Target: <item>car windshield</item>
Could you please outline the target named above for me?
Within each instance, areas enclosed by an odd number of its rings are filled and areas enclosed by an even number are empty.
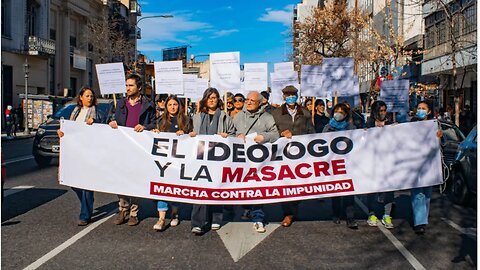
[[[70,103],[61,108],[51,116],[52,119],[61,119],[61,118],[65,119],[69,119],[71,114],[75,108],[76,104],[72,103]],[[98,103],[97,106],[98,110],[100,110],[100,114],[102,117],[99,122],[103,123],[106,119],[109,111],[110,104],[108,103]]]
[[[456,128],[451,126],[443,125],[442,126],[442,130],[446,141],[451,141],[460,142],[464,140],[465,138],[463,134]]]

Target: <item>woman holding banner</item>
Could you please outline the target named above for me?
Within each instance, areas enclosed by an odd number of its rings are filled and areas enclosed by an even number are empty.
[[[152,131],[157,133],[162,132],[173,132],[180,136],[181,135],[187,134],[192,131],[192,127],[191,120],[188,116],[183,114],[184,109],[179,99],[174,94],[165,98],[165,112],[157,121],[157,127]],[[159,231],[164,231],[166,228],[166,224],[165,220],[166,214],[169,208],[169,203],[162,201],[157,201],[157,209],[159,213],[159,219],[153,227],[154,230]],[[171,203],[172,212],[171,215],[170,227],[176,227],[179,223],[178,204],[174,203]]]
[[[413,213],[413,221],[414,229],[415,233],[420,234],[425,234],[425,228],[428,223],[429,208],[430,204],[430,200],[432,193],[432,186],[428,187],[420,187],[411,189],[411,201]],[[433,116],[428,103],[422,100],[417,106],[417,111],[415,116],[411,120],[411,122],[429,120],[433,118]],[[443,133],[440,129],[437,133],[437,137],[443,137]]]
[[[76,98],[77,105],[72,112],[70,116],[69,120],[80,122],[85,122],[88,126],[96,122],[101,122],[101,118],[100,111],[96,108],[97,100],[94,91],[88,87],[83,87]],[[78,226],[84,226],[88,225],[91,221],[93,210],[94,199],[94,195],[93,191],[85,190],[77,188],[72,187],[77,196],[80,201],[81,205]],[[57,133],[60,138],[64,136],[64,134],[61,130],[57,130]]]
[[[207,88],[204,93],[202,98],[199,103],[199,112],[193,116],[193,130],[189,135],[193,137],[198,134],[205,135],[213,135],[218,134],[225,138],[229,136],[235,136],[235,128],[232,120],[223,110],[223,103],[220,97],[218,90],[214,88]],[[210,222],[211,218],[211,229],[216,230],[220,229],[223,218],[223,207],[218,205],[213,206],[201,205],[193,205],[191,216],[192,229],[192,233],[198,234],[202,234],[208,230],[207,226]]]
[[[352,130],[357,128],[348,120],[351,118],[352,113],[349,107],[344,103],[339,103],[334,106],[332,110],[333,116],[328,124],[324,128],[323,132],[331,132],[348,130]],[[333,222],[336,224],[340,224],[340,218],[342,210],[342,202],[345,209],[347,227],[354,229],[358,229],[358,225],[354,218],[354,195],[347,196],[337,197],[332,198]]]
[[[367,195],[367,205],[369,213],[368,214],[367,224],[370,226],[378,226],[378,222],[379,220],[375,214],[375,200],[379,203],[383,205],[383,214],[381,222],[387,229],[393,229],[394,227],[391,216],[390,215],[392,210],[394,198],[394,192],[375,193]],[[394,124],[387,117],[387,106],[385,102],[379,100],[374,102],[371,106],[371,116],[367,119],[366,128],[379,127],[383,127],[387,125]]]

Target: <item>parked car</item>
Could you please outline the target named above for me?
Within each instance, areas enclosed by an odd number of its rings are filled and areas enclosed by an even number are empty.
[[[66,104],[39,126],[34,139],[32,152],[36,162],[41,167],[49,165],[52,159],[59,156],[60,149],[59,140],[57,133],[57,131],[60,127],[60,119],[68,119],[76,105],[76,103],[72,102]],[[113,101],[109,100],[99,99],[98,102],[97,107],[100,111],[102,116],[101,123],[106,123],[109,113],[113,107]]]
[[[443,135],[441,139],[441,143],[443,156],[444,161],[448,169],[454,161],[457,153],[457,150],[461,142],[465,140],[465,136],[455,124],[451,122],[447,121],[439,120],[439,123],[443,133]]]
[[[464,141],[460,144],[454,161],[451,166],[452,182],[450,186],[450,198],[455,203],[464,205],[468,205],[476,195],[477,187],[477,127],[475,126]]]

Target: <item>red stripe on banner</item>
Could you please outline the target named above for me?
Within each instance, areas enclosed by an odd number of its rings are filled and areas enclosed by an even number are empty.
[[[303,197],[307,196],[338,193],[349,192],[354,191],[353,183],[352,179],[339,180],[310,184],[277,186],[225,189],[217,189],[193,187],[154,182],[150,182],[150,194],[176,198],[199,200],[214,200],[225,201],[254,200]]]

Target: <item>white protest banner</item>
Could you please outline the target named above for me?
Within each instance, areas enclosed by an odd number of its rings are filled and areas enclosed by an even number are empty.
[[[198,98],[197,85],[197,75],[193,74],[183,74],[183,81],[184,93],[184,97],[194,99]]]
[[[302,96],[311,97],[324,97],[329,96],[330,92],[326,89],[321,86],[323,86],[322,79],[323,79],[322,74],[322,65],[301,65],[301,78]]]
[[[436,185],[443,181],[439,138],[435,136],[438,128],[436,120],[422,121],[393,125],[381,128],[359,129],[346,131],[295,136],[291,139],[281,138],[272,144],[257,144],[250,139],[245,142],[237,137],[226,138],[216,135],[178,136],[174,133],[135,132],[132,128],[121,127],[113,129],[107,125],[97,124],[89,125],[73,121],[61,120],[61,129],[65,134],[61,139],[59,178],[60,184],[90,190],[152,199],[202,204],[260,204],[389,191]],[[389,143],[377,143],[380,139]]]
[[[200,100],[203,96],[203,94],[208,87],[209,89],[209,83],[208,79],[198,78],[197,79],[197,86],[196,97],[191,97],[193,101],[194,100]]]
[[[354,69],[354,60],[351,58],[324,58],[322,64],[323,84],[323,88],[327,91],[331,91],[332,96],[350,96],[359,94],[354,92]]]
[[[244,92],[253,91],[266,91],[268,86],[268,63],[244,63]]]
[[[126,81],[123,63],[110,63],[108,64],[95,64],[96,68],[97,76],[99,84],[100,92],[103,95],[107,94],[126,93],[125,79]]]
[[[278,63],[274,63],[274,71],[275,73],[279,72],[288,71],[286,72],[294,71],[294,66],[293,62],[282,62]]]
[[[283,96],[282,89],[291,84],[299,90],[300,90],[300,86],[298,82],[298,73],[295,71],[284,71],[279,73],[275,72],[276,73],[270,73],[271,90],[270,101],[273,104],[283,104]]]
[[[164,61],[162,62],[154,62],[155,76],[155,89],[157,94],[165,93],[166,94],[170,94],[183,95],[183,61]]]
[[[224,53],[210,53],[210,85],[218,90],[222,97],[226,91],[234,93],[238,93],[241,89],[240,80],[240,52],[228,52]]]
[[[409,80],[386,80],[381,83],[380,99],[386,103],[388,112],[404,112],[408,111],[409,103]]]

